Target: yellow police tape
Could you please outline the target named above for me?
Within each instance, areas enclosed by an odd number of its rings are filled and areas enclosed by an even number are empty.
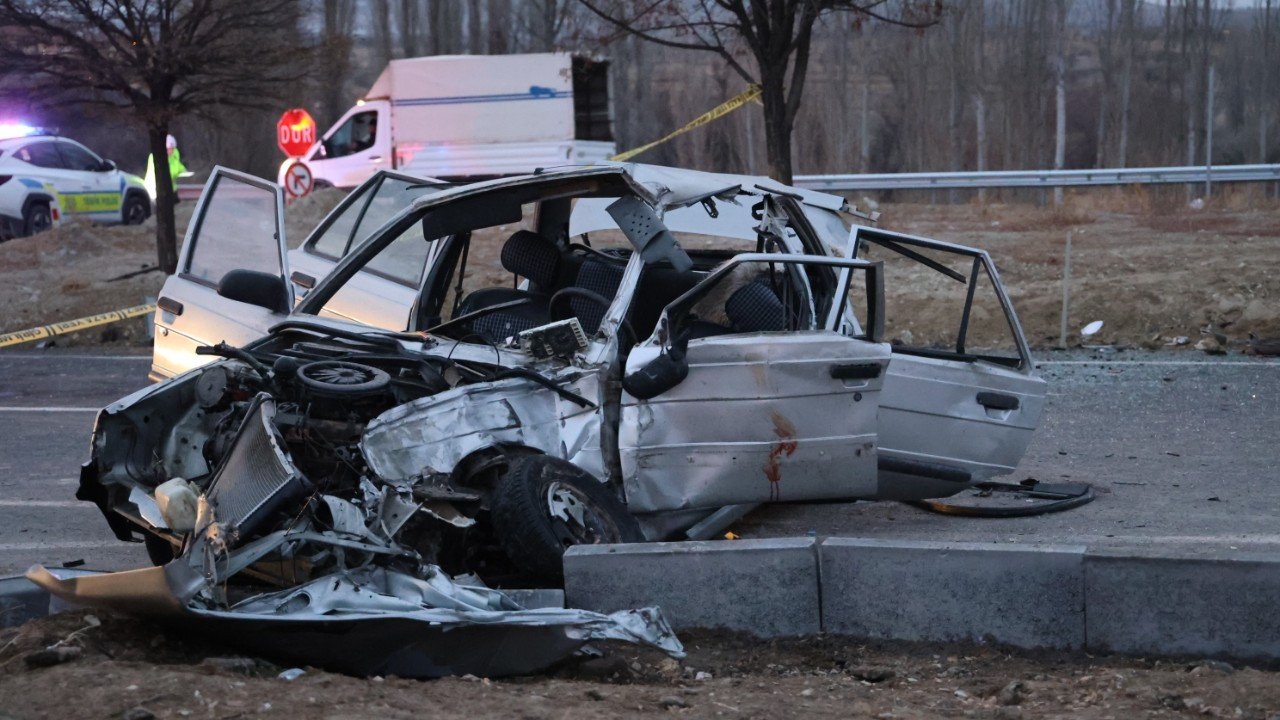
[[[658,140],[628,151],[609,157],[611,161],[624,161],[727,114],[754,100],[758,99],[761,93],[760,85],[752,84],[747,90],[695,119],[679,129]]]
[[[0,335],[0,347],[10,346],[98,326],[148,314],[155,311],[155,304],[147,304],[39,327]]]

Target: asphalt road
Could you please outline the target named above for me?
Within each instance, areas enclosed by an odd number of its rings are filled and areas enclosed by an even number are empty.
[[[1280,551],[1280,361],[1241,357],[1212,358],[1192,353],[1122,353],[1103,357],[1085,353],[1043,358],[1041,371],[1050,381],[1050,396],[1044,419],[1022,464],[1010,479],[1069,480],[1095,483],[1100,495],[1091,505],[1058,514],[1025,519],[985,520],[937,515],[897,503],[851,503],[775,506],[757,511],[735,530],[745,537],[813,534],[953,541],[1177,546],[1188,553],[1201,548]],[[82,559],[89,568],[112,570],[143,566],[147,561],[142,547],[115,540],[96,508],[73,499],[80,463],[86,459],[93,418],[97,409],[147,384],[148,356],[109,356],[23,351],[0,354],[0,576],[22,572],[34,562],[56,565]]]

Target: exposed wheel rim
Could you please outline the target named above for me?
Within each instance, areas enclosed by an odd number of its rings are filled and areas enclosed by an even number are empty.
[[[315,392],[343,395],[381,391],[389,384],[390,378],[386,372],[374,367],[345,361],[317,361],[301,366],[297,372],[298,379],[306,386]]]
[[[612,524],[595,508],[593,503],[571,486],[557,482],[550,482],[545,493],[546,505],[554,534],[566,548],[573,545],[609,542],[616,532],[611,532]]]

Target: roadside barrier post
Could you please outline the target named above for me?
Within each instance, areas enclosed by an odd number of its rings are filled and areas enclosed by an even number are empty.
[[[1071,277],[1071,257],[1072,231],[1068,231],[1066,238],[1062,290],[1062,307],[1060,323],[1060,348],[1067,349],[1067,332],[1069,309],[1070,281]]]

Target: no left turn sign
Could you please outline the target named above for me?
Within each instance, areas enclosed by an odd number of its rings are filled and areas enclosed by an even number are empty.
[[[300,161],[296,161],[287,168],[285,175],[285,192],[291,198],[299,198],[309,193],[313,185],[313,177],[309,168]]]

